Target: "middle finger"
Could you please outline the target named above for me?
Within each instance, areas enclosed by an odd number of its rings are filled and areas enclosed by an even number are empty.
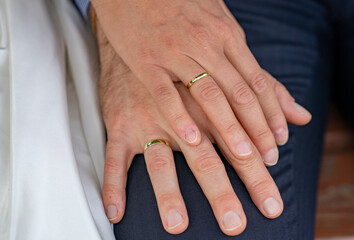
[[[209,129],[221,151],[228,161],[232,166],[246,187],[254,203],[263,215],[269,218],[275,218],[279,216],[282,212],[283,206],[282,200],[278,189],[274,181],[266,168],[262,162],[261,159],[256,156],[252,156],[252,158],[246,161],[239,159],[235,158],[231,153],[225,146],[224,142],[222,138],[216,130],[213,128]]]
[[[205,76],[205,77],[195,82],[189,89],[191,94],[201,107],[213,124],[223,136],[224,139],[231,152],[236,156],[240,158],[245,158],[252,153],[251,142],[241,125],[236,118],[234,113],[223,92],[214,80],[212,76]],[[177,77],[181,79],[186,86],[191,80],[190,76],[196,76],[206,71],[202,67],[193,60],[186,57],[176,60],[174,72],[176,72]]]
[[[172,151],[170,147],[163,143],[155,143],[147,148],[144,153],[147,169],[153,188],[155,194],[162,223],[166,231],[172,234],[178,234],[184,231],[188,225],[188,216],[187,212],[179,187],[175,166]],[[150,142],[154,138],[149,138]]]
[[[203,191],[211,206],[220,228],[225,234],[232,236],[239,234],[246,228],[246,217],[243,211],[242,206],[233,189],[230,182],[224,166],[222,162],[208,138],[204,134],[202,137],[202,142],[197,146],[189,146],[181,142],[178,143],[187,160],[187,162]]]
[[[226,59],[225,55],[221,55],[216,59],[214,65],[205,60],[202,60],[206,67],[225,94],[238,119],[247,133],[248,135],[256,146],[264,161],[268,165],[276,165],[278,158],[278,151],[276,143],[265,117],[262,109],[255,94],[246,82],[230,62]],[[223,136],[224,132],[220,132],[221,136]]]

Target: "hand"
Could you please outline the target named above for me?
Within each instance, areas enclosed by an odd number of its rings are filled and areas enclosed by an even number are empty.
[[[128,170],[135,154],[141,153],[146,142],[152,139],[161,138],[170,141],[173,150],[182,151],[193,173],[210,203],[221,230],[228,235],[236,235],[241,233],[246,226],[246,218],[241,205],[231,185],[222,162],[212,145],[210,139],[217,144],[246,186],[255,204],[264,216],[271,218],[279,217],[283,209],[282,199],[276,186],[255,148],[251,157],[252,161],[235,158],[227,147],[218,131],[210,122],[202,110],[182,83],[175,83],[176,88],[192,118],[196,121],[201,130],[202,140],[198,146],[190,146],[180,139],[174,132],[158,108],[147,89],[141,84],[112,48],[99,27],[98,36],[101,65],[101,75],[99,86],[101,108],[108,135],[103,192],[103,200],[107,215],[112,223],[117,223],[122,219],[124,212],[126,199],[125,190]],[[179,187],[171,148],[163,144],[155,144],[148,148],[144,154],[148,171],[154,190],[163,226],[170,234],[177,234],[182,232],[188,227],[188,214]]]
[[[146,87],[157,104],[161,112],[175,133],[189,145],[198,145],[201,141],[201,133],[194,121],[188,113],[177,90],[172,82],[182,81],[185,86],[196,76],[206,71],[212,75],[198,81],[190,88],[190,92],[217,130],[233,156],[239,159],[252,161],[252,157],[260,154],[267,165],[274,165],[278,158],[278,150],[276,144],[285,144],[288,138],[287,120],[296,124],[306,124],[312,116],[303,108],[299,114],[293,104],[294,100],[282,85],[261,69],[246,44],[243,31],[221,0],[183,0],[179,1],[171,0],[160,1],[152,0],[91,0],[94,6],[103,29],[113,47],[136,76]]]

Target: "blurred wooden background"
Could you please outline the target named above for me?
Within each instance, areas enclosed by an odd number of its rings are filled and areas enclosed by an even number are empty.
[[[354,137],[353,124],[350,125],[333,109],[330,113],[330,117],[326,133],[324,153],[320,173],[320,179],[318,193],[316,223],[316,227],[315,231],[317,240],[354,240]]]

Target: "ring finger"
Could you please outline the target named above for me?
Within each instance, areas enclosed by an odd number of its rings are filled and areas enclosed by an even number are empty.
[[[236,118],[234,113],[223,92],[214,80],[212,76],[208,75],[204,75],[203,77],[193,83],[193,84],[189,89],[191,94],[201,107],[212,123],[222,135],[231,152],[236,156],[240,158],[244,158],[250,155],[252,152],[251,142],[246,133]],[[202,67],[191,59],[186,57],[177,61],[173,66],[178,66],[178,69],[173,69],[179,79],[187,86],[192,81],[198,78],[191,80],[190,76],[196,76],[199,74],[207,72]],[[219,120],[222,115],[222,121]]]
[[[174,161],[172,151],[170,147],[160,140],[151,141],[154,137],[150,137],[149,140],[151,145],[147,147],[144,153],[147,168],[156,198],[162,223],[166,231],[172,234],[178,234],[184,231],[188,225],[188,215],[179,187]],[[163,136],[166,134],[161,134],[158,136]]]

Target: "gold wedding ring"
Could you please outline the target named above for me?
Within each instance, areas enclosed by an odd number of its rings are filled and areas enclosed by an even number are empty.
[[[208,72],[205,72],[199,75],[193,79],[187,84],[187,88],[189,89],[194,83],[203,78],[210,75]]]
[[[169,143],[170,142],[164,139],[152,139],[152,140],[146,143],[144,147],[144,154],[147,149],[148,148],[153,145],[155,144],[162,143],[170,147],[171,147],[171,144]]]

